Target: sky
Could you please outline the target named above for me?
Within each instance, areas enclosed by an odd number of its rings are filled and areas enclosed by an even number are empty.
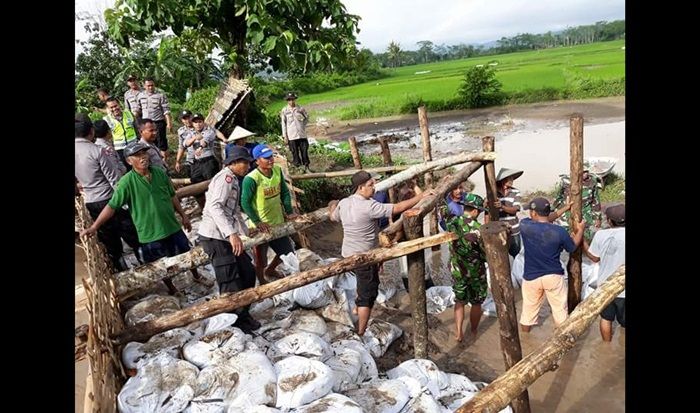
[[[522,33],[541,33],[561,30],[567,27],[594,23],[602,20],[611,21],[625,18],[625,0],[342,0],[348,12],[360,16],[358,42],[376,53],[385,51],[390,41],[399,42],[403,50],[417,50],[416,41],[429,40],[437,44],[479,44]],[[76,12],[85,11],[97,12],[113,5],[115,0],[75,0]],[[76,21],[76,38],[85,39],[87,35],[82,28],[83,22]],[[76,45],[76,57],[80,50]]]

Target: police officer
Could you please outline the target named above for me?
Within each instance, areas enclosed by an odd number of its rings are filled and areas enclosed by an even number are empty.
[[[240,235],[247,235],[248,231],[241,213],[239,202],[240,192],[237,176],[243,176],[248,173],[250,163],[252,159],[247,150],[243,147],[238,146],[233,148],[224,162],[225,167],[212,178],[206,196],[206,202],[203,210],[201,223],[198,230],[200,243],[207,254],[211,258],[220,292],[235,292],[254,287],[256,275],[249,255],[245,252]],[[260,323],[253,319],[246,307],[237,311],[239,317],[235,325],[247,333],[260,327]]]
[[[124,108],[134,114],[137,119],[141,119],[141,110],[139,106],[139,96],[142,92],[142,91],[138,83],[138,78],[134,75],[130,75],[127,80],[127,84],[129,88],[124,94]]]
[[[214,144],[217,138],[217,131],[204,123],[204,115],[197,113],[192,118],[193,130],[184,142],[185,147],[193,150],[194,159],[191,171],[191,182],[196,183],[211,179],[220,170],[219,163],[215,157],[213,152]]]
[[[190,135],[194,130],[192,124],[192,112],[188,110],[183,110],[180,115],[180,119],[183,125],[177,130],[178,140],[178,151],[176,157],[175,170],[180,173],[181,167],[180,162],[184,153],[186,153],[185,165],[186,165],[185,175],[190,176],[191,174],[191,167],[194,161],[194,147],[185,147],[184,143],[190,136]]]
[[[112,132],[112,138],[115,149],[120,159],[124,164],[129,171],[132,167],[127,163],[124,154],[124,148],[130,143],[138,140],[137,127],[135,115],[131,111],[122,109],[117,99],[113,97],[109,97],[106,102],[106,106],[110,113],[103,118],[108,124]]]
[[[144,82],[144,91],[138,95],[138,106],[141,113],[141,117],[151,119],[155,124],[157,131],[157,139],[156,146],[160,149],[163,159],[167,160],[168,156],[167,130],[172,132],[172,119],[170,113],[170,106],[166,94],[156,91],[153,78],[146,78]]]

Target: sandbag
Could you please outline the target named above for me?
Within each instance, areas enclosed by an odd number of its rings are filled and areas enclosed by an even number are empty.
[[[361,406],[364,412],[369,413],[398,413],[407,403],[409,399],[409,394],[404,382],[397,380],[377,380],[364,384],[356,389],[349,390],[343,393]]]
[[[451,286],[434,286],[426,289],[426,301],[427,313],[432,314],[438,314],[455,305],[455,295]]]
[[[291,410],[291,413],[322,413],[326,412],[331,413],[339,412],[346,413],[363,413],[362,408],[355,402],[351,399],[341,394],[335,393],[331,393],[307,405]]]
[[[313,360],[298,356],[291,356],[278,362],[274,365],[277,376],[277,394],[276,407],[283,409],[293,408],[301,406],[323,397],[331,391],[333,386],[333,372],[329,367],[317,360]]]
[[[356,349],[350,348],[340,345],[331,346],[333,355],[323,363],[333,370],[333,391],[342,391],[348,389],[353,384],[362,382],[358,378],[363,367],[362,363],[363,359],[363,355]]]
[[[327,280],[320,280],[313,283],[293,289],[292,300],[303,307],[312,309],[324,307],[330,303],[333,295]],[[309,270],[324,265],[322,259],[312,251],[302,248],[293,252],[279,256],[284,265],[284,272],[290,275],[296,273]]]
[[[182,328],[177,328],[152,336],[146,343],[132,342],[128,343],[124,348],[122,352],[122,361],[127,369],[137,369],[138,363],[144,359],[151,358],[161,353],[166,353],[175,358],[179,358],[179,349],[194,336],[192,332]]]
[[[149,296],[140,301],[126,312],[125,317],[125,323],[129,326],[153,320],[160,317],[180,310],[181,306],[178,298],[172,296],[150,295]]]
[[[332,352],[327,342],[317,335],[312,333],[304,332],[300,332],[290,334],[274,343],[277,353],[284,357],[295,355],[301,356],[316,360],[323,361],[331,356]]]
[[[227,360],[245,349],[245,345],[250,337],[235,327],[229,327],[192,340],[184,345],[182,351],[185,359],[200,368],[203,368],[212,364],[217,364]]]
[[[123,413],[180,412],[184,410],[194,396],[194,391],[197,387],[197,378],[199,371],[195,366],[186,361],[176,359],[165,353],[161,353],[152,358],[148,359],[140,365],[136,376],[129,378],[121,390],[117,398],[119,411]]]
[[[382,357],[390,345],[403,334],[402,330],[396,325],[383,321],[375,319],[371,319],[365,333],[362,338],[364,344],[374,357]]]
[[[226,402],[229,407],[229,413],[236,407],[240,411],[248,412],[248,408],[259,405],[265,405],[272,406],[276,403],[277,381],[278,377],[274,366],[262,352],[255,350],[247,350],[236,355],[228,360],[228,364],[232,366],[232,370],[238,375],[238,384],[235,389],[227,397]]]
[[[429,393],[424,392],[415,397],[411,398],[401,411],[401,413],[442,413],[446,410],[440,403],[433,398]]]
[[[419,381],[420,384],[428,389],[433,396],[438,397],[440,394],[440,390],[448,387],[450,383],[448,376],[439,370],[435,363],[429,360],[423,359],[413,359],[403,362],[398,366],[385,372],[390,379],[395,379],[402,376],[411,377]]]
[[[320,314],[324,319],[352,327],[354,326],[354,320],[352,312],[353,305],[348,299],[346,290],[339,288],[331,289],[333,296],[329,303],[320,309]]]
[[[334,354],[339,353],[345,350],[355,350],[360,356],[361,366],[355,383],[360,383],[365,381],[374,379],[378,377],[378,370],[374,359],[368,349],[361,342],[354,340],[337,340],[339,341],[332,342],[330,346]]]

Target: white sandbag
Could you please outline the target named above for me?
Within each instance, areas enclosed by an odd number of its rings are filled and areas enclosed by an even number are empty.
[[[170,355],[174,358],[179,358],[179,349],[194,336],[191,332],[182,328],[176,328],[153,336],[145,343],[131,342],[126,345],[122,352],[122,360],[126,368],[131,369],[136,369],[139,362],[146,358],[151,358],[160,353],[166,353]]]
[[[287,307],[291,306],[294,302],[293,293],[294,290],[289,290],[278,294],[272,297],[273,302],[275,307]]]
[[[390,379],[395,379],[402,376],[411,377],[419,381],[421,385],[427,387],[434,397],[440,396],[440,390],[448,387],[450,383],[448,376],[439,370],[435,363],[426,359],[412,359],[404,362],[398,366],[385,372]]]
[[[232,326],[237,321],[238,315],[231,313],[223,313],[210,317],[205,320],[206,326],[204,332],[204,336],[227,328]]]
[[[438,402],[429,393],[423,392],[416,397],[413,397],[404,407],[401,411],[401,413],[443,413],[446,409]]]
[[[362,339],[364,344],[374,357],[382,357],[390,345],[403,334],[402,330],[396,325],[383,321],[375,319],[371,319]]]
[[[139,302],[126,312],[125,317],[125,323],[129,326],[153,320],[160,317],[180,310],[181,306],[178,298],[172,296],[150,295]]]
[[[524,266],[524,249],[522,249],[517,256],[512,260],[511,269],[511,280],[513,284],[514,288],[521,288],[523,282]]]
[[[455,295],[451,286],[434,286],[426,289],[426,301],[427,313],[432,314],[438,314],[455,305]]]
[[[332,298],[332,292],[328,286],[327,280],[321,280],[316,282],[299,287],[293,290],[292,298],[294,302],[305,308],[315,309],[323,307],[329,304]],[[305,248],[280,256],[285,268],[286,273],[291,274],[309,270],[324,265],[322,259],[312,251]]]
[[[333,372],[329,367],[318,361],[298,356],[291,356],[276,363],[274,367],[277,374],[277,392],[276,407],[283,409],[293,408],[301,406],[323,397],[331,391],[333,386]]]
[[[136,376],[129,378],[117,397],[119,411],[123,413],[166,412],[179,412],[185,409],[194,395],[194,390],[197,386],[197,378],[199,371],[195,366],[186,361],[176,359],[165,353],[161,353],[152,358],[146,360],[140,365]]]
[[[329,303],[320,309],[320,315],[325,319],[346,325],[352,327],[354,323],[352,311],[352,304],[348,301],[346,289],[336,288],[330,291],[332,291],[333,296]]]
[[[353,384],[359,383],[358,377],[363,366],[362,361],[363,356],[358,350],[342,346],[337,345],[332,348],[333,356],[326,360],[324,363],[333,370],[333,391],[343,391],[349,388]]]
[[[399,380],[376,380],[362,385],[357,389],[348,390],[344,394],[360,405],[365,412],[380,413],[398,413],[407,403],[409,399],[409,395],[408,390],[403,382]]]
[[[398,380],[404,383],[407,389],[410,398],[417,398],[425,391],[423,390],[427,391],[427,386],[421,385],[420,381],[412,377],[406,376],[400,376],[393,379]],[[407,407],[405,405],[404,409]]]
[[[356,334],[354,326],[352,326],[332,321],[326,321],[327,331],[326,336],[331,343],[335,341],[342,340],[355,340],[361,342],[362,340],[360,336]]]
[[[332,354],[329,344],[316,334],[305,332],[293,333],[279,340],[274,344],[278,354],[285,356],[296,355],[316,360],[323,361],[330,357]]]
[[[186,413],[223,413],[227,409],[225,401],[231,391],[235,389],[238,383],[238,377],[235,372],[230,363],[225,362],[223,363],[210,365],[201,370],[197,378],[197,385],[194,396]]]
[[[334,353],[338,352],[338,354],[344,350],[355,350],[360,356],[361,362],[361,366],[355,383],[360,383],[365,381],[374,379],[378,377],[378,370],[374,359],[367,348],[360,341],[352,340],[339,340],[331,343],[331,349]]]
[[[274,307],[274,300],[271,298],[266,298],[266,299],[254,303],[250,305],[249,311],[250,315],[257,319],[261,318],[261,315],[269,309]]]
[[[392,286],[384,286],[380,284],[378,290],[378,294],[375,302],[379,304],[384,304],[393,297],[396,293],[396,287]]]
[[[326,324],[322,317],[318,316],[314,311],[308,310],[298,310],[291,313],[290,320],[291,322],[287,330],[287,334],[297,332],[307,332],[315,334],[322,337],[326,334],[327,330]]]
[[[462,391],[458,391],[447,394],[438,398],[438,402],[444,406],[451,411],[453,411],[457,409],[465,403],[473,398],[477,393],[475,392]]]
[[[446,373],[449,383],[449,384],[445,389],[441,389],[441,396],[446,391],[467,391],[476,392],[480,390],[476,386],[467,376],[451,373]]]
[[[356,275],[352,272],[346,272],[334,277],[333,284],[332,288],[338,288],[346,290],[356,290],[357,284]]]
[[[334,413],[338,412],[347,413],[363,413],[362,407],[351,399],[341,394],[335,393],[331,393],[311,403],[292,410],[291,413],[325,413],[323,412]]]
[[[259,405],[249,409],[246,409],[245,413],[275,413],[282,412],[278,409],[263,405]],[[235,407],[237,408],[233,408],[229,409],[227,413],[241,413],[241,412],[240,408]]]
[[[245,349],[245,345],[250,337],[234,326],[194,339],[187,343],[183,347],[183,355],[185,359],[200,368],[203,368],[212,364],[220,363],[227,360]]]
[[[247,413],[249,408],[259,405],[274,405],[276,400],[277,382],[278,377],[275,368],[263,352],[247,350],[236,355],[227,361],[238,377],[238,384],[234,390],[230,392],[226,400],[230,412],[234,411],[233,408],[237,408],[241,411]]]
[[[495,301],[494,300],[490,290],[489,290],[487,294],[487,296],[485,300],[482,304],[482,308],[483,314],[487,316],[495,317],[497,316],[496,309]]]

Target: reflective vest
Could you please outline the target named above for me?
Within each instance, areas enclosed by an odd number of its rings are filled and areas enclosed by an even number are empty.
[[[284,215],[281,198],[282,169],[275,164],[272,169],[272,174],[269,178],[262,174],[258,168],[246,175],[251,178],[256,182],[257,190],[253,201],[255,209],[258,214],[261,221],[272,225],[284,223]]]
[[[124,110],[123,113],[121,122],[119,121],[110,114],[105,117],[111,129],[114,147],[115,150],[123,150],[127,144],[137,139],[137,134],[133,125],[134,121],[134,115],[128,110]]]

